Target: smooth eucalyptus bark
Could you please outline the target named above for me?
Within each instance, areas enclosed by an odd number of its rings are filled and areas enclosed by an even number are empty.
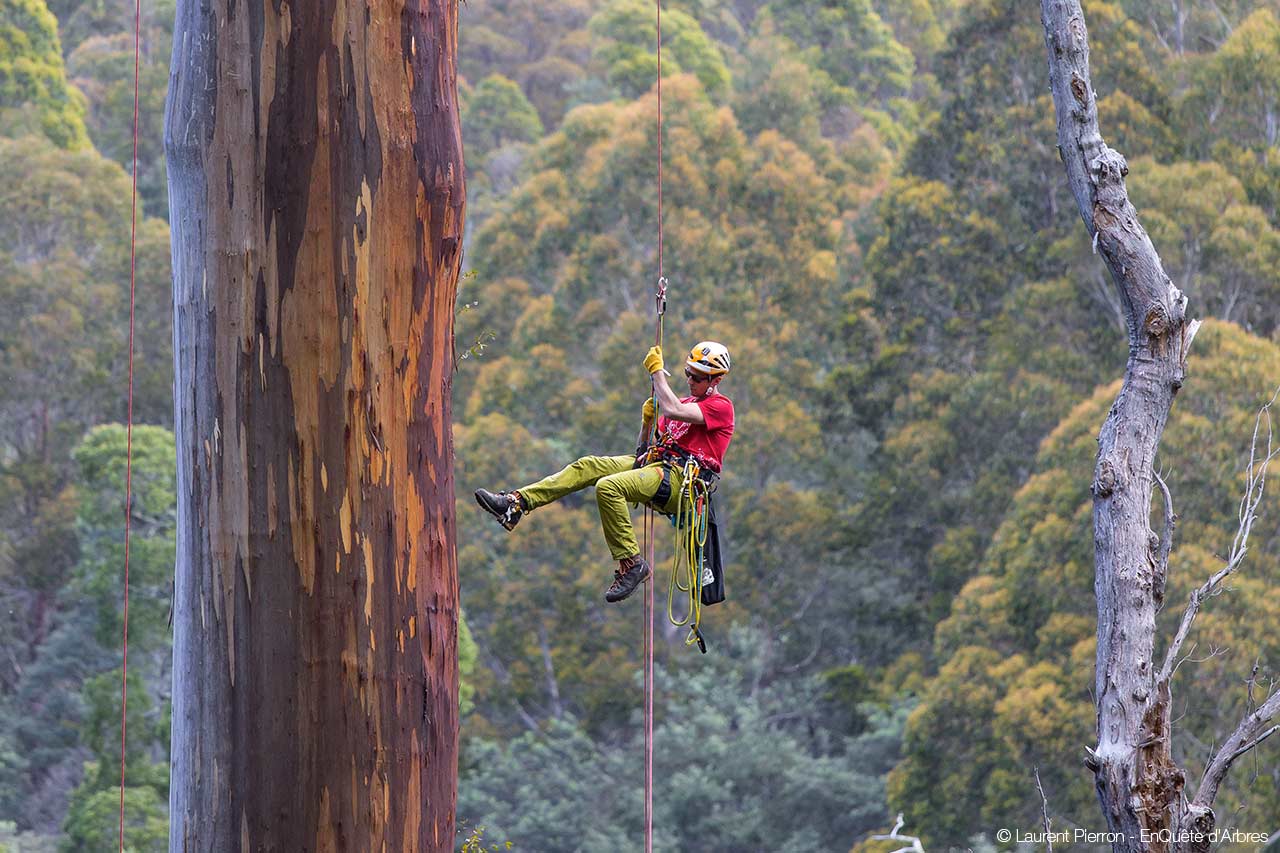
[[[307,0],[179,0],[165,132],[172,218],[179,506],[174,628],[174,688],[170,847],[174,850],[453,850],[457,739],[457,590],[450,402],[454,307],[464,215],[464,179],[456,93],[457,0]]]
[[[1128,331],[1129,356],[1122,388],[1101,430],[1092,486],[1098,620],[1094,694],[1097,704],[1098,745],[1088,756],[1109,830],[1123,833],[1128,842],[1114,845],[1117,850],[1161,849],[1163,845],[1144,842],[1160,831],[1192,829],[1182,796],[1186,776],[1170,756],[1170,697],[1168,679],[1158,679],[1154,657],[1155,621],[1165,585],[1171,517],[1160,537],[1149,526],[1154,478],[1153,463],[1172,403],[1185,375],[1187,352],[1199,323],[1186,319],[1186,298],[1171,282],[1130,201],[1123,181],[1128,170],[1125,158],[1105,144],[1099,132],[1095,96],[1089,73],[1087,32],[1079,0],[1041,0],[1060,152],[1081,216],[1120,293]]]

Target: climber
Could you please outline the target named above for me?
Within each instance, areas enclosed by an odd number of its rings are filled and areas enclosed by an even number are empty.
[[[649,503],[656,511],[671,514],[678,498],[684,462],[691,457],[707,477],[718,477],[734,428],[734,405],[717,388],[730,369],[729,351],[721,344],[706,340],[694,346],[684,364],[690,395],[678,398],[667,382],[661,347],[653,346],[645,356],[644,367],[653,379],[654,396],[645,401],[640,443],[635,455],[583,457],[538,482],[513,490],[494,493],[482,488],[475,492],[476,501],[510,532],[525,513],[594,484],[604,535],[613,559],[619,561],[614,578],[604,597],[609,603],[625,600],[652,571],[641,555],[626,503]],[[653,423],[656,399],[658,439],[652,444],[646,443]]]

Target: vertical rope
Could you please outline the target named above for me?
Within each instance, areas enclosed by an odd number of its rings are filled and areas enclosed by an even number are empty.
[[[644,606],[644,695],[645,741],[644,792],[644,853],[652,853],[653,793],[653,725],[654,591],[655,586],[654,531],[653,509],[645,508],[645,558],[650,568],[650,575],[646,583]],[[663,259],[663,175],[661,33],[661,0],[655,0],[656,14],[657,79],[656,83],[657,105],[657,238],[658,290],[656,345],[661,346],[663,334],[663,313],[665,305],[665,285]]]
[[[645,756],[645,785],[644,818],[645,824],[644,847],[645,853],[652,853],[653,784],[653,637],[654,591],[655,585],[652,572],[654,552],[653,543],[653,511],[647,508],[645,515],[646,558],[651,568],[650,576],[646,581],[644,604],[644,636],[645,658],[644,676]]]
[[[657,172],[658,176],[657,245],[658,274],[660,280],[664,277],[663,236],[663,131],[662,86],[661,31],[661,0],[656,0],[657,12],[657,81],[656,85],[657,105]]]
[[[644,623],[644,702],[645,736],[644,797],[645,838],[644,853],[652,853],[653,775],[653,700],[655,581],[656,564],[655,557],[655,533],[654,510],[646,504],[644,515],[644,558],[651,569],[645,584],[643,615]],[[665,283],[660,279],[659,288],[656,345],[661,347],[663,336],[663,315],[665,308]],[[656,414],[654,429],[656,441]]]
[[[121,701],[121,749],[119,815],[119,850],[124,852],[126,755],[127,731],[127,677],[128,653],[130,540],[131,536],[132,458],[136,292],[136,245],[140,68],[141,0],[135,0],[134,88],[130,270],[129,307],[126,468],[123,617]]]

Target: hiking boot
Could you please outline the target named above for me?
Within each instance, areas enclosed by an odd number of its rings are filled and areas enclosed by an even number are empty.
[[[619,602],[631,595],[635,590],[650,574],[650,567],[641,556],[637,555],[619,562],[619,567],[615,571],[615,579],[605,594],[606,601],[612,603]]]
[[[524,512],[522,501],[517,493],[511,493],[504,491],[494,493],[482,488],[475,491],[474,495],[479,505],[485,510],[494,516],[503,527],[509,531],[515,527]]]

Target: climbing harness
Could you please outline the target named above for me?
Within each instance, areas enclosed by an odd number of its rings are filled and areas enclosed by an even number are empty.
[[[701,606],[723,600],[703,592],[717,580],[706,548],[711,522],[711,497],[720,476],[703,465],[697,457],[679,446],[660,438],[638,452],[637,467],[661,464],[662,479],[646,509],[664,514],[675,528],[675,545],[669,581],[667,617],[671,624],[678,627],[691,626],[685,645],[697,644],[702,652],[706,654],[706,644],[700,630]],[[672,471],[680,472],[679,492],[672,512],[665,511],[672,498]],[[675,601],[677,592],[687,593],[689,604],[683,616],[676,616]]]

